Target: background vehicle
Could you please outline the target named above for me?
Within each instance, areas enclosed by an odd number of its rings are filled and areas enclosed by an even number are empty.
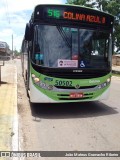
[[[5,42],[0,41],[0,60],[10,60],[10,52],[9,45]]]
[[[113,23],[114,19],[113,16],[103,12],[96,10],[78,6],[64,5],[39,5],[35,7],[35,8],[29,22],[26,26],[24,39],[22,43],[22,62],[23,74],[26,79],[27,85],[27,90],[30,91],[30,101],[34,103],[45,102],[72,102],[91,101],[104,99],[108,97],[109,90],[111,78],[111,65],[112,53],[113,49],[112,40]],[[25,66],[25,61],[27,62]]]

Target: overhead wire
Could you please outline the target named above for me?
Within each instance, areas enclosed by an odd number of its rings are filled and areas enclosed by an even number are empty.
[[[6,0],[4,0],[4,4],[5,8],[6,18],[9,25],[11,24],[9,11],[8,5],[8,1]],[[11,26],[10,25],[10,27],[11,27]]]

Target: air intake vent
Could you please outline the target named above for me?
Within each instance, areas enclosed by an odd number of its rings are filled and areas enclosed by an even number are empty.
[[[56,88],[61,89],[76,89],[74,86],[70,87],[71,86],[55,86]],[[80,86],[79,89],[89,89],[94,88],[98,85],[95,85],[91,86]],[[78,89],[78,88],[77,87],[77,89]]]

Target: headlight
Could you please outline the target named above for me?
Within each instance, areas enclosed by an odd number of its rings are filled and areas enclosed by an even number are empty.
[[[103,85],[105,88],[107,85],[106,81]]]
[[[45,88],[46,86],[46,84],[42,82],[40,82],[40,86],[41,88]]]
[[[53,90],[53,86],[51,85],[49,85],[48,88],[48,90]]]
[[[107,84],[108,86],[110,82],[110,78],[108,78],[107,81],[97,86],[99,90],[100,89],[101,89],[107,86]]]
[[[32,79],[35,81],[33,82],[37,83],[41,80],[40,79],[36,77]]]
[[[101,89],[103,87],[100,85],[98,85],[98,89]]]
[[[111,79],[112,78],[108,78],[107,81],[107,83],[110,83]]]
[[[35,78],[35,75],[34,74],[30,75],[33,77],[31,78]]]

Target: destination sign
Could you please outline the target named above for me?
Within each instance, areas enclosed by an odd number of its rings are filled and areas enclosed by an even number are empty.
[[[106,22],[106,17],[102,16],[95,15],[89,14],[84,14],[79,12],[78,14],[77,12],[65,11],[53,9],[48,8],[47,11],[46,17],[47,16],[49,18],[63,19],[77,21],[85,21],[91,23],[105,24]]]
[[[63,5],[37,5],[35,9],[33,19],[36,23],[37,20],[37,22],[41,20],[47,22],[45,21],[49,21],[52,23],[57,23],[61,24],[61,22],[68,24],[76,25],[85,24],[85,25],[89,24],[93,26],[93,27],[98,26],[106,27],[111,28],[112,28],[114,19],[115,18],[111,15],[98,10],[88,8],[79,6]]]

